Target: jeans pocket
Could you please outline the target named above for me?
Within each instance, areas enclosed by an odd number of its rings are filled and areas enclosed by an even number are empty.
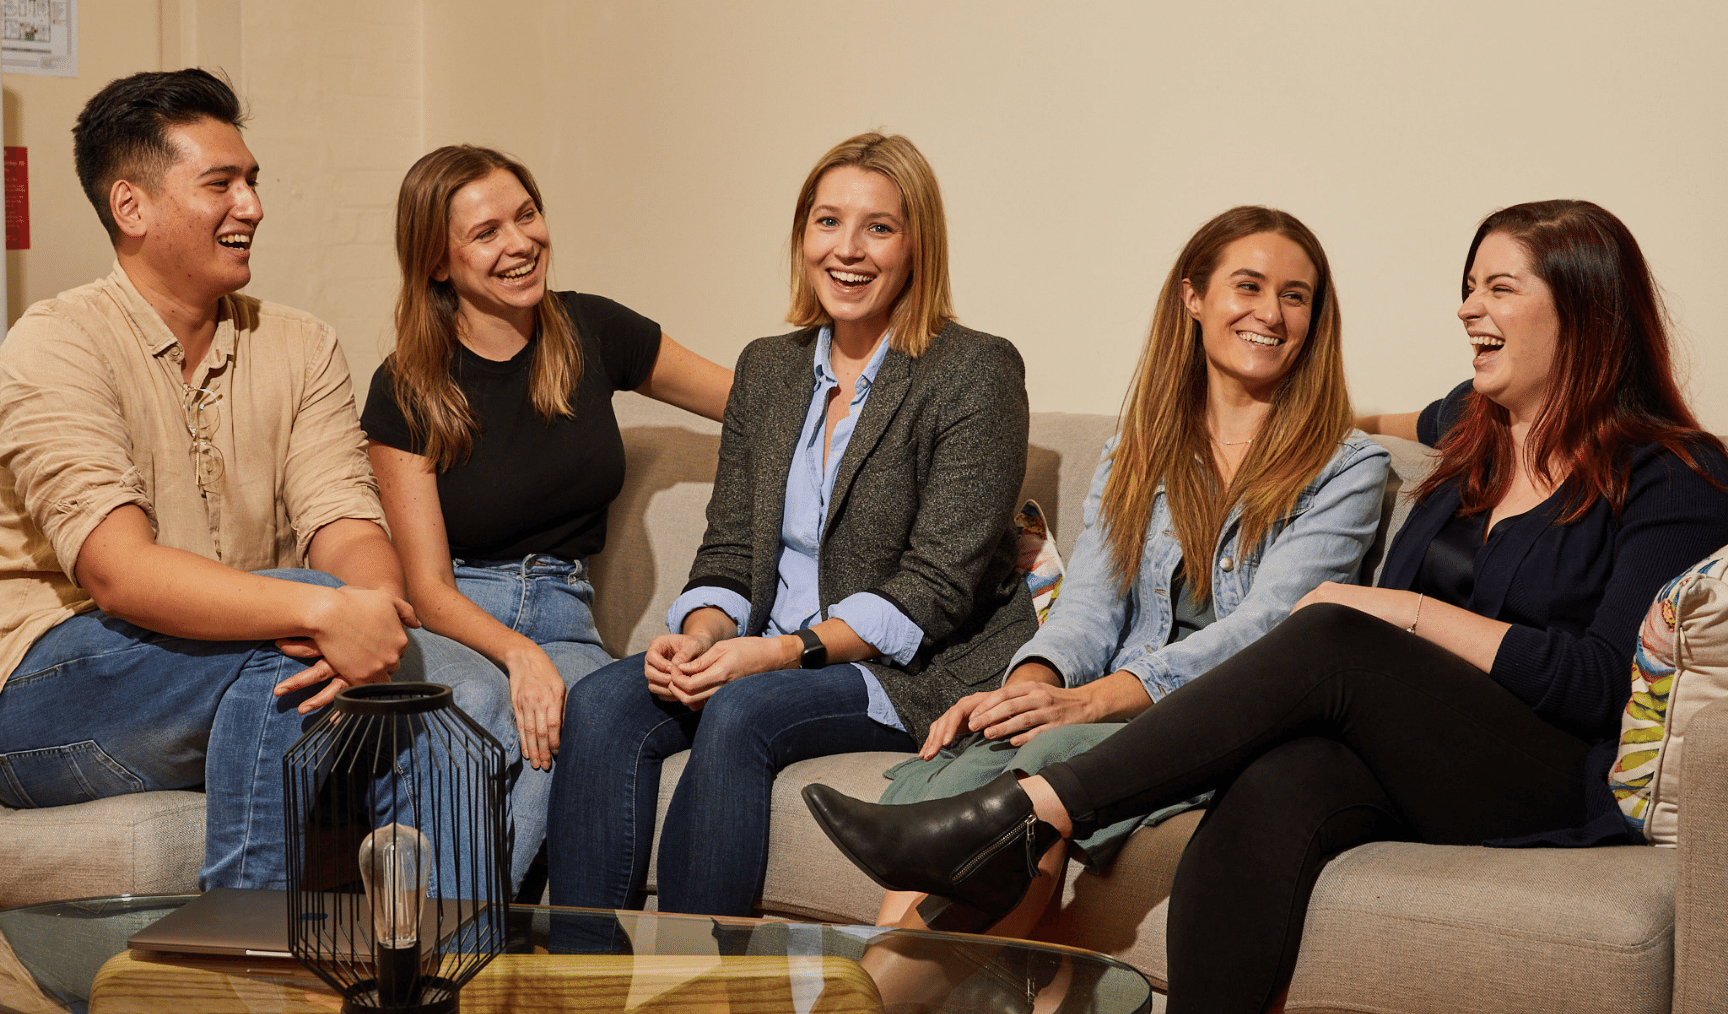
[[[145,791],[144,781],[113,759],[93,739],[60,746],[0,754],[0,802],[15,809],[66,805],[119,795]]]

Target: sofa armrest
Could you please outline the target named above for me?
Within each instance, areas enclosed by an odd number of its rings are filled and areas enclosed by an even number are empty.
[[[1675,894],[1674,1014],[1703,1014],[1728,1010],[1728,936],[1728,920],[1722,916],[1728,909],[1728,700],[1720,700],[1695,713],[1687,727],[1682,771],[1683,799],[1679,810],[1678,853]]]

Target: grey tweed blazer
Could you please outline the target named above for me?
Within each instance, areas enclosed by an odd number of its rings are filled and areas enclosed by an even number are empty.
[[[883,659],[869,662],[912,737],[921,741],[928,724],[963,696],[1002,674],[1011,656],[1038,628],[1025,583],[1015,568],[1015,540],[1009,526],[1024,476],[1028,434],[1028,407],[1021,356],[1003,339],[949,323],[917,359],[888,350],[840,464],[820,547],[818,589],[824,611],[853,593],[870,591],[894,604],[923,630],[924,641],[913,660],[904,667]],[[817,328],[754,341],[741,353],[727,406],[707,530],[686,587],[728,587],[752,603],[745,634],[758,636],[766,627],[776,591],[784,499],[789,470],[814,389],[813,359]]]

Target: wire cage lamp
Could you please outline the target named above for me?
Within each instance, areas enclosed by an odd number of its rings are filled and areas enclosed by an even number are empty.
[[[455,1014],[459,989],[504,949],[508,894],[503,749],[497,741],[455,705],[449,687],[424,683],[383,683],[351,687],[339,693],[332,707],[284,756],[289,938],[291,954],[343,996],[345,1014]]]

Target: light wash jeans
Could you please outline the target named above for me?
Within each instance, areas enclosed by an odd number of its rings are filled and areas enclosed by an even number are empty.
[[[485,562],[453,560],[457,589],[501,623],[540,645],[558,670],[568,690],[587,674],[613,661],[602,646],[592,616],[593,587],[588,580],[586,561],[573,562],[539,554],[516,561]],[[546,836],[547,814],[553,772],[535,769],[520,761],[519,737],[512,711],[507,707],[503,726],[481,723],[506,746],[512,760],[515,780],[511,793],[513,832],[511,851],[511,888],[517,889]]]
[[[321,714],[299,715],[294,708],[316,691],[314,687],[277,699],[271,688],[306,664],[281,654],[270,642],[210,642],[173,637],[134,626],[97,610],[73,617],[52,628],[33,644],[0,693],[0,802],[13,807],[59,806],[133,792],[204,787],[207,797],[206,855],[200,875],[200,887],[284,888],[285,884],[282,755]],[[485,658],[451,640],[412,629],[397,680],[423,680],[451,685],[458,704],[488,730],[514,726],[506,683]],[[334,588],[339,580],[313,570],[273,570],[261,575]],[[505,743],[508,763],[516,742],[513,731]]]

